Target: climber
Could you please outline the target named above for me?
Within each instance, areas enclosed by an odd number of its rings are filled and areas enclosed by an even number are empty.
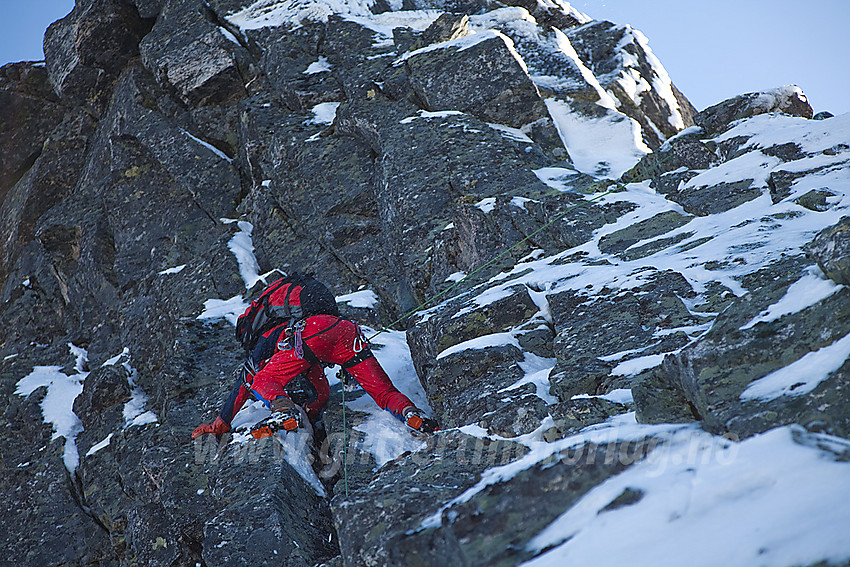
[[[425,416],[404,394],[397,390],[371,351],[369,343],[356,323],[341,318],[332,295],[324,285],[309,276],[294,273],[268,286],[240,317],[237,326],[237,335],[248,355],[245,363],[238,372],[237,383],[214,422],[199,425],[192,433],[193,440],[208,432],[219,436],[231,429],[232,419],[248,399],[262,401],[272,412],[272,416],[251,429],[257,439],[278,429],[295,430],[301,425],[299,406],[303,409],[311,423],[318,423],[331,391],[321,363],[338,364],[364,388],[381,408],[388,410],[415,432],[430,433],[437,429],[437,422]]]

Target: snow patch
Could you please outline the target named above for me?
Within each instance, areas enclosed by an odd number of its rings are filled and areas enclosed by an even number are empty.
[[[27,397],[41,387],[47,387],[47,392],[41,403],[44,422],[52,424],[53,432],[52,441],[63,436],[65,440],[63,459],[66,469],[73,474],[79,464],[79,454],[76,444],[76,437],[83,429],[82,423],[73,410],[74,400],[83,392],[83,383],[89,372],[84,370],[87,360],[87,352],[69,342],[70,354],[75,357],[75,373],[70,375],[63,372],[61,366],[35,366],[32,372],[17,382],[15,393],[22,396]]]
[[[339,102],[323,102],[313,106],[311,110],[315,116],[308,122],[315,124],[332,124],[335,119],[337,111],[341,103]]]
[[[557,359],[541,357],[527,351],[524,354],[524,360],[516,364],[524,371],[525,375],[519,380],[513,384],[500,390],[499,393],[509,392],[519,388],[526,384],[533,384],[535,388],[535,395],[549,405],[558,403],[559,399],[557,397],[550,394],[551,382],[550,384],[549,377],[556,364]]]
[[[115,433],[110,433],[105,439],[98,443],[93,446],[87,451],[85,456],[88,457],[98,452],[109,445],[114,434]]]
[[[252,240],[253,225],[246,221],[221,218],[221,222],[228,224],[236,223],[240,230],[231,239],[228,244],[228,248],[235,256],[239,266],[240,274],[245,284],[246,289],[251,289],[256,283],[262,279],[259,273],[259,266],[254,253],[254,248]]]
[[[634,119],[613,111],[602,117],[586,117],[573,111],[567,102],[548,97],[545,102],[561,139],[575,166],[580,171],[591,175],[616,179],[631,168],[645,155],[651,152],[642,140],[641,127]]]
[[[526,204],[530,202],[538,202],[531,199],[523,197],[518,196],[511,198],[510,204],[527,212]]]
[[[695,429],[683,429],[665,436],[664,444],[655,449],[647,458],[590,490],[574,505],[531,540],[527,548],[532,551],[551,550],[526,563],[525,567],[559,567],[567,563],[603,567],[675,565],[783,566],[844,562],[850,555],[850,540],[846,536],[846,526],[850,524],[850,508],[836,504],[836,497],[850,492],[850,465],[815,445],[828,442],[845,451],[850,448],[846,440],[821,435],[812,443],[801,444],[796,438],[807,434],[795,426],[777,428],[737,444]],[[612,509],[608,505],[628,489],[641,495],[638,502]]]
[[[420,525],[420,530],[441,526],[443,512],[456,505],[467,502],[491,485],[507,482],[518,474],[563,451],[589,443],[600,445],[607,445],[624,441],[632,441],[654,436],[670,435],[678,431],[697,432],[698,428],[694,425],[649,425],[637,424],[634,418],[634,412],[609,418],[606,422],[585,428],[580,433],[552,443],[541,441],[529,443],[529,453],[523,457],[506,465],[489,468],[482,473],[478,482],[458,496],[444,505],[432,515],[425,518]]]
[[[530,138],[520,129],[493,123],[488,123],[488,126],[497,131],[506,139],[523,143],[534,143],[534,141]]]
[[[336,297],[336,303],[344,303],[354,308],[361,308],[374,309],[378,304],[380,300],[375,292],[367,289]]]
[[[355,428],[366,435],[362,446],[372,454],[379,467],[407,452],[417,451],[424,445],[423,441],[411,435],[406,426],[389,412],[382,409],[366,394],[345,404],[348,408],[370,414],[368,418]],[[375,356],[392,380],[397,389],[403,393],[419,408],[427,414],[432,415],[432,410],[416,373],[406,338],[406,334],[401,331],[385,331],[370,338]],[[363,328],[367,335],[372,335],[373,330]]]
[[[496,198],[490,197],[482,200],[475,204],[475,207],[479,209],[486,214],[491,212],[495,209],[496,203]]]
[[[128,383],[131,389],[131,399],[125,403],[123,410],[124,424],[125,429],[132,426],[139,426],[152,423],[157,423],[158,419],[155,413],[151,411],[145,411],[144,409],[148,402],[148,398],[143,389],[137,385],[138,371],[130,365],[131,358],[130,350],[125,347],[122,352],[106,361],[102,366],[109,366],[120,365],[128,372]]]
[[[184,134],[197,143],[201,145],[213,153],[213,154],[229,163],[232,163],[233,159],[228,157],[226,154],[211,144],[202,140],[191,134],[187,131],[180,128],[180,129]]]
[[[808,353],[798,360],[751,383],[739,398],[745,401],[756,400],[764,402],[772,400],[782,396],[799,396],[809,393],[836,371],[850,358],[850,333],[847,336],[815,351]]]
[[[804,276],[789,287],[783,297],[776,303],[771,305],[738,330],[744,330],[749,329],[763,322],[772,322],[786,315],[796,313],[818,303],[844,287],[825,277],[819,266],[815,265],[806,269]]]
[[[494,347],[512,345],[520,349],[521,348],[517,339],[511,332],[499,332],[485,335],[464,341],[448,348],[440,352],[436,358],[438,360],[463,351],[484,349]]]
[[[437,118],[443,118],[451,116],[461,116],[465,113],[458,111],[437,111],[433,112],[421,110],[416,115],[405,118],[399,121],[402,124],[408,124],[420,118],[426,119]]]
[[[310,64],[307,68],[303,73],[308,75],[331,71],[332,67],[329,62],[327,58],[323,56],[319,56],[317,61]]]
[[[410,58],[425,53],[445,49],[454,49],[459,52],[464,51],[486,41],[497,38],[501,39],[521,65],[525,70],[525,65],[521,58],[517,55],[511,39],[496,30],[489,29],[479,32],[472,32],[468,35],[451,40],[437,43],[406,53],[394,61],[393,65],[397,66]]]
[[[611,375],[632,377],[644,371],[660,365],[664,358],[668,353],[656,354],[639,357],[628,360],[621,363],[611,370]]]
[[[371,1],[367,0],[259,0],[241,10],[229,14],[224,18],[229,22],[243,31],[283,26],[289,29],[294,29],[301,26],[304,21],[327,22],[328,17],[333,14],[347,14],[363,16],[369,16]]]
[[[185,264],[171,268],[166,269],[159,272],[158,271],[159,275],[167,275],[180,273],[187,266]]]
[[[575,170],[559,167],[545,167],[533,171],[540,181],[548,186],[561,192],[566,192],[574,188],[569,179],[580,173]]]
[[[248,307],[248,303],[244,301],[241,295],[237,295],[225,300],[219,299],[209,299],[204,302],[204,311],[196,318],[200,320],[213,320],[222,318],[225,319],[235,327],[239,316],[243,314]]]

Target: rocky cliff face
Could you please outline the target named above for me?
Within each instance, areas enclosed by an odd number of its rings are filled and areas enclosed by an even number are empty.
[[[672,83],[640,31],[591,18],[560,1],[502,3],[479,1],[78,0],[75,9],[45,34],[46,65],[7,64],[0,77],[0,288],[2,295],[0,489],[4,502],[1,565],[498,565],[625,564],[844,565],[850,557],[845,536],[836,533],[850,518],[837,501],[848,492],[850,449],[850,257],[847,210],[850,205],[850,117],[815,120],[802,92],[793,87],[744,95],[698,113]],[[329,441],[315,449],[307,434],[247,442],[243,433],[190,442],[193,426],[214,418],[240,355],[231,336],[235,317],[272,268],[316,272],[335,292],[345,314],[374,329],[377,355],[399,385],[440,421],[444,431],[426,440],[414,439],[359,391],[336,385],[325,419]],[[244,426],[262,413],[251,406],[239,418]]]

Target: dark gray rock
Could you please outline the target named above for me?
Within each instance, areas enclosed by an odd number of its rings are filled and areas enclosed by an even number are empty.
[[[776,389],[776,394],[760,398],[741,396],[753,383],[773,372],[797,361],[809,353],[828,346],[850,333],[847,290],[843,289],[804,310],[770,321],[747,326],[765,307],[779,300],[789,286],[801,276],[801,258],[789,258],[756,274],[745,283],[752,291],[718,316],[709,333],[674,356],[666,358],[663,368],[668,381],[683,392],[709,431],[746,437],[782,424],[795,423],[847,437],[850,429],[845,408],[848,402],[847,379],[847,364],[827,376],[812,376],[813,386],[804,388],[803,382]]]
[[[753,186],[754,179],[747,179],[729,183],[723,182],[709,186],[679,186],[676,191],[667,195],[669,199],[680,204],[686,212],[700,216],[705,216],[726,211],[759,197],[762,193],[760,188]]]
[[[549,301],[557,334],[553,345],[557,363],[550,376],[553,392],[565,403],[577,394],[604,394],[610,389],[621,386],[612,381],[609,373],[619,364],[633,358],[670,352],[684,345],[688,340],[684,334],[668,330],[702,324],[707,319],[691,314],[681,299],[695,296],[686,280],[676,273],[659,272],[647,278],[648,283],[633,290],[609,291],[587,296],[570,291],[550,296]],[[611,360],[604,360],[619,353],[623,354]]]
[[[324,53],[320,48],[326,39],[325,26],[319,23],[308,23],[294,30],[286,30],[280,27],[266,28],[257,32],[262,31],[262,43],[265,47],[256,64],[264,73],[271,88],[279,93],[286,106],[292,110],[307,111],[319,103],[345,100],[346,96],[342,86],[336,76],[335,66],[329,71],[305,74],[310,65],[317,62]],[[258,81],[262,81],[263,77],[258,77]]]
[[[203,533],[203,560],[208,565],[281,565],[289,567],[317,565],[339,554],[327,501],[315,493],[284,459],[284,452],[275,438],[266,438],[259,441],[251,441],[248,447],[229,444],[219,456],[220,470],[211,480],[213,496],[225,506],[219,513],[207,517]]]
[[[488,414],[497,414],[507,411],[504,399],[506,395],[498,391],[507,388],[519,381],[525,375],[517,363],[524,358],[523,353],[515,346],[487,347],[481,351],[463,351],[444,359],[438,359],[426,379],[426,387],[432,401],[432,405],[439,422],[445,427],[454,427],[479,420]]]
[[[388,463],[377,472],[369,484],[353,492],[346,498],[338,496],[331,502],[344,560],[348,564],[372,564],[403,565],[420,557],[429,564],[431,555],[397,553],[404,541],[421,541],[419,525],[426,517],[476,482],[481,472],[492,466],[506,464],[525,454],[528,450],[520,444],[472,437],[453,430],[432,437],[425,448],[407,458]],[[436,552],[444,558],[442,549]]]
[[[662,368],[665,363],[661,367],[655,368],[636,377],[632,390],[636,412],[637,422],[650,424],[667,423],[684,423],[701,420],[697,410],[688,400],[681,386],[669,380]]]
[[[60,122],[66,110],[59,102],[48,81],[48,76],[45,68],[28,63],[11,63],[0,68],[0,130],[3,134],[0,144],[0,203],[2,203],[9,189],[28,171],[42,151],[42,147],[49,134]]]
[[[653,238],[667,233],[688,223],[693,217],[684,216],[674,211],[668,211],[655,216],[605,236],[599,242],[599,249],[606,254],[621,254],[626,253],[627,249],[642,240]]]
[[[790,195],[790,190],[795,181],[807,174],[804,173],[783,171],[784,170],[775,170],[770,173],[768,179],[768,186],[770,191],[772,203],[776,204]]]
[[[55,91],[61,98],[100,113],[109,99],[110,86],[130,59],[139,54],[139,40],[149,32],[152,22],[141,18],[138,11],[132,4],[115,0],[97,0],[91,2],[79,3],[70,14],[48,27],[44,39],[44,48],[48,75]]]
[[[798,144],[793,142],[789,142],[787,143],[781,144],[761,149],[763,154],[778,158],[785,162],[790,162],[805,158],[806,155]]]
[[[67,355],[53,358],[47,349],[40,349],[36,361],[25,356],[4,363],[0,372],[0,388],[5,400],[3,412],[0,416],[0,464],[3,473],[0,482],[0,494],[10,505],[4,508],[2,518],[6,525],[0,534],[0,542],[4,549],[0,565],[44,565],[50,567],[71,564],[99,563],[111,566],[119,565],[111,553],[108,533],[80,507],[73,488],[73,482],[63,462],[65,442],[63,436],[53,440],[50,425],[43,422],[41,403],[46,393],[46,388],[39,388],[27,398],[13,394],[16,381],[27,374],[35,363],[55,362],[60,365],[67,361]]]
[[[159,15],[166,0],[133,0],[141,18],[146,19],[150,19],[155,18]]]
[[[453,310],[447,309],[439,314],[430,313],[425,316],[416,316],[415,322],[407,331],[408,343],[413,346],[414,363],[420,376],[427,376],[434,361],[439,353],[459,343],[488,334],[506,331],[525,322],[539,311],[525,287],[517,287],[512,294],[457,317],[450,316]],[[458,303],[463,299],[459,298]]]
[[[659,183],[659,179],[669,172],[678,172],[682,167],[691,170],[698,170],[707,169],[720,160],[707,144],[700,140],[697,133],[683,134],[668,141],[656,151],[643,157],[637,165],[622,176],[621,180],[625,183],[639,182],[648,179],[653,179],[653,183]]]
[[[602,86],[616,97],[619,103],[618,110],[641,123],[644,141],[650,148],[657,149],[666,138],[674,136],[678,131],[693,125],[696,111],[684,95],[671,82],[671,89],[675,102],[668,100],[653,88],[641,95],[638,103],[621,85],[620,80],[635,81],[635,74],[650,84],[660,79],[642,42],[632,29],[626,26],[619,26],[606,21],[596,21],[568,30],[566,34],[581,60],[592,71]],[[629,63],[624,63],[622,52],[629,53]]]
[[[850,285],[850,231],[850,217],[845,217],[838,223],[820,232],[817,236],[807,247],[807,254],[815,259],[826,275],[838,284]]]
[[[196,106],[225,103],[247,97],[247,86],[254,74],[250,67],[253,60],[245,48],[225,37],[220,28],[208,20],[205,4],[199,0],[176,0],[165,5],[153,29],[139,45],[142,61],[153,74],[161,86],[174,92],[186,104]]]
[[[471,116],[421,117],[413,105],[394,103],[379,96],[362,102],[349,102],[339,108],[335,128],[338,133],[360,137],[380,159],[380,168],[376,170],[373,184],[394,282],[390,293],[404,312],[415,307],[428,290],[443,284],[451,273],[467,269],[480,257],[493,257],[492,250],[507,241],[518,242],[512,233],[498,240],[483,232],[480,243],[472,233],[458,241],[456,231],[443,230],[452,222],[459,229],[476,226],[469,219],[479,219],[482,211],[467,205],[501,194],[505,187],[511,187],[513,195],[535,199],[550,192],[530,170],[518,165],[546,162],[542,154],[520,150],[495,131]],[[438,259],[434,249],[448,250],[448,258],[457,258],[453,264]],[[404,199],[405,195],[420,195],[415,199]],[[439,260],[440,271],[431,272]]]
[[[823,212],[829,210],[833,206],[829,203],[829,199],[837,196],[829,190],[812,190],[795,199],[796,203],[810,210],[818,212]]]
[[[625,405],[598,398],[577,398],[550,406],[548,410],[553,419],[555,425],[554,429],[544,433],[546,439],[552,441],[577,433],[582,429],[588,426],[604,422],[611,417],[628,411]]]
[[[485,1],[405,0],[403,8],[433,8],[447,13],[422,33],[397,29],[395,46],[364,24],[340,14],[241,32],[226,18],[252,0],[79,0],[73,14],[48,31],[47,71],[27,66],[7,66],[0,91],[14,108],[42,114],[43,122],[10,118],[8,192],[3,194],[0,395],[5,402],[0,432],[0,497],[23,504],[3,517],[17,527],[0,536],[8,563],[38,565],[299,565],[467,563],[510,566],[532,558],[529,540],[592,488],[644,456],[656,439],[600,447],[570,439],[548,458],[453,504],[492,467],[508,464],[549,443],[632,408],[597,398],[571,398],[632,387],[638,419],[654,423],[702,420],[714,431],[752,432],[785,422],[845,434],[845,367],[793,403],[736,403],[747,378],[793,361],[846,333],[846,289],[801,314],[742,330],[737,311],[753,316],[777,299],[810,262],[799,259],[739,280],[754,297],[738,299],[719,283],[700,281],[699,296],[681,275],[635,265],[629,289],[571,289],[572,283],[531,280],[513,271],[515,264],[549,256],[552,270],[627,262],[671,246],[684,251],[706,240],[681,245],[688,217],[669,212],[606,236],[598,244],[611,256],[589,260],[598,231],[638,207],[625,199],[588,200],[619,184],[574,172],[541,97],[558,97],[581,117],[613,117],[584,67],[619,98],[624,113],[639,121],[658,151],[642,163],[656,191],[699,211],[724,210],[749,188],[684,188],[696,173],[755,149],[745,137],[716,142],[695,131],[660,143],[689,122],[690,105],[673,86],[674,105],[655,88],[632,100],[618,82],[627,75],[655,84],[660,69],[651,61],[640,36],[625,27],[589,22],[575,10],[547,2],[511,1],[522,8],[483,15],[497,31],[466,50],[467,17],[498,6]],[[240,361],[229,322],[197,319],[207,300],[245,297],[248,292],[229,244],[237,230],[234,218],[251,221],[258,269],[311,270],[340,294],[368,288],[379,296],[379,308],[343,312],[378,327],[393,321],[407,332],[413,358],[438,420],[449,430],[428,438],[425,448],[378,467],[362,427],[370,415],[341,409],[343,391],[336,387],[325,418],[329,438],[311,456],[334,508],[284,460],[275,441],[232,445],[230,436],[188,439],[197,423],[212,421],[233,383],[232,369]],[[36,365],[57,364],[71,372],[67,343],[87,348],[90,372],[74,407],[85,428],[76,439],[81,464],[72,475],[62,467],[63,444],[41,420],[42,388],[27,399],[13,394],[16,383]],[[156,422],[130,426],[123,415],[127,398],[143,394]],[[804,145],[792,141],[759,151],[785,161],[802,159]],[[534,172],[546,167],[563,167],[566,193],[545,185]],[[605,512],[639,502],[643,492],[629,487],[600,510]],[[789,198],[816,209],[832,203],[825,190]],[[771,192],[788,199],[795,179],[776,173]],[[341,103],[333,121],[319,121],[312,109],[319,103]],[[469,341],[501,333],[498,347],[460,349]],[[712,333],[694,342],[714,314],[725,310]],[[570,30],[580,59],[567,52],[561,30]],[[519,126],[530,141],[486,122]],[[429,310],[415,317],[400,317],[430,298]],[[553,78],[540,93],[528,76]],[[708,271],[729,268],[721,258],[703,265]],[[47,91],[44,76],[50,75],[62,97]],[[401,53],[433,46],[393,65]],[[841,143],[823,153],[836,156],[848,149]],[[316,62],[328,63],[320,73],[304,73]],[[421,110],[463,110],[437,117]],[[730,381],[711,381],[731,366]],[[710,369],[690,380],[689,367]],[[118,365],[102,366],[127,348]],[[347,390],[345,402],[366,394]],[[683,125],[671,114],[678,104]],[[371,11],[389,10],[382,0]]]
[[[90,373],[85,380],[82,393],[74,401],[74,413],[82,417],[83,425],[86,430],[90,430],[97,422],[102,420],[101,414],[118,405],[122,405],[130,400],[131,392],[128,379],[130,374],[125,367],[112,365],[101,367]]]
[[[382,469],[371,485],[352,496],[344,505],[336,504],[334,509],[338,519],[344,559],[351,564],[425,565],[438,563],[448,557],[458,564],[475,565],[515,565],[532,558],[534,553],[525,546],[531,539],[591,489],[645,456],[659,443],[656,439],[649,438],[630,443],[613,443],[609,445],[580,444],[522,470],[508,481],[489,484],[469,498],[447,507],[438,505],[472,484],[476,478],[465,473],[470,470],[476,470],[485,462],[502,465],[511,454],[511,447],[498,443],[483,444],[481,439],[473,449],[457,434],[447,434],[448,439],[440,439],[435,449],[413,455],[407,462]],[[439,524],[422,526],[422,521],[435,512],[440,513]],[[415,488],[416,498],[395,498],[394,494],[405,494],[411,487]],[[377,499],[367,490],[382,487],[385,497]],[[366,518],[380,528],[367,532],[359,527],[367,523]],[[638,498],[615,499],[616,505],[627,505]],[[467,470],[459,474],[460,465]]]
[[[376,83],[390,60],[388,57],[395,54],[394,46],[375,45],[375,35],[373,31],[357,23],[333,15],[328,18],[321,50],[334,69],[333,75],[341,83],[346,99],[353,100],[364,98],[373,98],[380,89]]]
[[[43,214],[71,193],[81,174],[88,142],[94,129],[94,122],[88,114],[79,110],[69,111],[62,123],[58,125],[42,143],[41,154],[24,177],[10,191],[0,206],[0,214],[6,221],[0,229],[0,282],[4,281],[6,274],[23,248],[34,237],[36,223]],[[53,239],[45,234],[44,244],[49,251],[55,249]],[[62,250],[59,257],[70,257],[74,255],[74,251]]]
[[[515,58],[501,37],[494,36],[469,47],[447,46],[443,48],[411,54],[403,62],[408,74],[411,87],[427,111],[458,110],[471,113],[482,120],[519,128],[524,125],[548,117],[548,112],[534,85],[528,75]]]
[[[398,49],[400,54],[406,51],[413,51],[434,44],[452,40],[467,36],[470,32],[469,27],[469,17],[464,14],[443,13],[427,28],[419,35],[413,36],[413,41],[403,49]]]
[[[745,94],[722,102],[702,111],[694,117],[694,122],[703,129],[706,135],[713,136],[725,131],[729,126],[734,121],[766,113],[779,112],[811,119],[813,114],[812,109],[804,95],[796,87],[782,87],[775,90]]]

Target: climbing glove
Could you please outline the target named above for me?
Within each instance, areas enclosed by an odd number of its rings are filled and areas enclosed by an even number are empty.
[[[219,415],[213,423],[199,425],[193,432],[191,436],[194,440],[202,435],[210,433],[214,434],[217,438],[227,432],[231,429],[230,425],[225,422]]]
[[[415,432],[422,433],[433,433],[439,430],[438,423],[434,420],[425,416],[422,411],[414,406],[410,406],[403,411],[403,420],[408,427]]]

